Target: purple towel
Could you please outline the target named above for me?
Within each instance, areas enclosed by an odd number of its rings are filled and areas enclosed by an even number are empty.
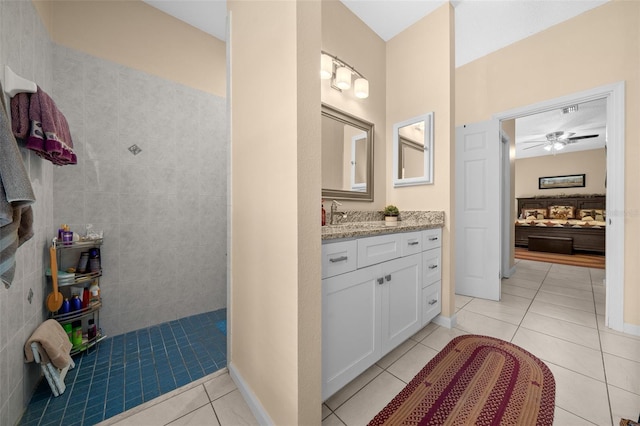
[[[24,139],[27,137],[29,130],[29,94],[25,92],[22,92],[15,95],[10,101],[12,129],[16,138]]]
[[[73,145],[67,121],[63,114],[58,109],[51,97],[38,87],[37,92],[30,95],[28,105],[28,119],[30,127],[26,141],[26,147],[34,151],[40,156],[52,162],[57,165],[76,164],[78,159],[73,151]],[[14,127],[14,134],[21,130],[23,122],[20,111],[17,124],[20,128]],[[19,109],[25,105],[24,101],[18,99],[15,103]]]

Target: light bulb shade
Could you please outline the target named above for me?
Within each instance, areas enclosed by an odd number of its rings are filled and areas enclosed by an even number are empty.
[[[542,148],[544,148],[544,150],[549,151],[551,151],[552,147],[552,145],[546,145]]]
[[[336,77],[335,82],[336,86],[342,90],[348,90],[351,86],[351,70],[345,67],[339,67],[336,71]]]
[[[321,68],[320,75],[321,79],[325,80],[331,78],[333,74],[333,60],[330,56],[325,54],[321,54]]]
[[[369,85],[368,81],[364,78],[359,78],[355,80],[354,85],[354,92],[356,97],[363,99],[367,98],[369,95]]]
[[[557,151],[562,150],[565,146],[565,144],[560,142],[555,142],[554,145],[554,149]]]

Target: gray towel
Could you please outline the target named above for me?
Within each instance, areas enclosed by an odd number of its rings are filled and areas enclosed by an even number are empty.
[[[4,101],[4,92],[0,84],[0,97],[2,108],[0,115],[0,276],[6,287],[10,287],[15,271],[15,252],[19,246],[33,235],[32,226],[32,211],[30,206],[36,199],[16,141],[9,122]]]
[[[14,208],[13,222],[0,228],[0,278],[7,289],[12,283],[14,277],[16,264],[15,255],[18,247],[33,236],[32,226],[33,220],[32,210],[31,206],[20,207]]]

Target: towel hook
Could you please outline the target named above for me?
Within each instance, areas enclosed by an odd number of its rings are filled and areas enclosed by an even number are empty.
[[[5,78],[4,91],[8,94],[10,98],[21,92],[34,93],[37,91],[37,85],[33,82],[18,75],[7,65],[5,65]]]

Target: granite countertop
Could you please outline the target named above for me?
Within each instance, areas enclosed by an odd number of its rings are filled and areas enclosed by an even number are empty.
[[[402,212],[396,225],[392,226],[388,226],[383,220],[374,220],[381,218],[374,214],[362,214],[362,212],[346,212],[348,219],[334,225],[328,225],[322,226],[321,236],[323,241],[336,239],[362,237],[402,232],[417,231],[428,229],[444,227],[444,212],[440,211],[425,211],[423,212]]]

